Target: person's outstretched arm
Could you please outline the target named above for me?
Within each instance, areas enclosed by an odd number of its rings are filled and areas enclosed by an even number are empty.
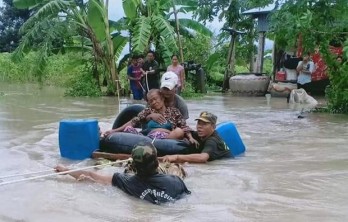
[[[110,153],[94,151],[92,155],[92,158],[96,159],[97,158],[102,158],[110,160],[123,160],[127,159],[131,157],[131,154],[114,153]]]
[[[150,108],[146,108],[140,112],[137,116],[133,118],[122,126],[119,127],[115,129],[109,130],[102,134],[102,137],[106,137],[110,134],[114,132],[123,132],[127,126],[133,126],[133,127],[139,123],[143,123],[146,122],[146,116],[147,116],[152,113]]]
[[[197,154],[179,155],[181,154],[175,155],[168,155],[161,157],[157,158],[160,160],[162,160],[162,162],[166,162],[181,163],[187,162],[192,163],[205,163],[207,162],[209,158],[209,154],[207,153],[199,153],[201,154]]]
[[[154,75],[154,74],[158,74],[159,72],[159,66],[157,62],[155,60],[154,63],[154,67],[153,65],[152,70],[147,71],[147,74]]]
[[[94,172],[89,171],[79,170],[80,171],[76,171],[67,173],[69,175],[73,177],[78,180],[83,180],[87,178],[88,179],[94,182],[105,185],[112,185],[112,176],[102,175],[99,174]],[[59,165],[55,167],[56,172],[63,172],[71,170],[61,165]]]

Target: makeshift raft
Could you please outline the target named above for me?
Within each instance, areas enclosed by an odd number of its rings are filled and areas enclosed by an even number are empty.
[[[62,157],[73,159],[84,159],[92,156],[93,152],[103,152],[117,154],[130,154],[133,148],[139,143],[153,143],[157,150],[159,156],[175,154],[187,154],[192,153],[192,149],[194,149],[187,141],[170,139],[158,139],[154,141],[150,138],[146,136],[120,132],[113,133],[104,138],[96,137],[96,132],[98,132],[98,125],[94,122],[97,120],[64,120],[60,122],[59,141],[60,151]],[[224,122],[219,124],[218,124],[216,129],[218,133],[230,149],[232,156],[237,156],[245,152],[245,146],[234,123],[230,122]],[[123,110],[117,117],[113,125],[113,128],[117,128],[127,122],[139,113],[145,107],[141,105],[132,105]]]

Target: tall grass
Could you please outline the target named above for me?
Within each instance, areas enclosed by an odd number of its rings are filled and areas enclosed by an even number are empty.
[[[84,64],[80,54],[78,57],[75,53],[68,53],[63,55],[59,54],[50,56],[47,67],[45,69],[43,79],[43,85],[48,85],[65,86],[67,82],[73,76],[81,74],[83,71]],[[11,60],[11,53],[0,53],[0,81],[12,83],[34,83],[38,82],[38,77],[35,72],[37,64],[37,53],[29,53],[21,62],[15,63]]]
[[[4,81],[9,82],[34,82],[35,80],[35,75],[32,71],[34,67],[34,60],[35,60],[34,56],[29,56],[24,59],[24,60],[17,64],[11,61],[11,54],[7,53],[0,53],[0,80],[4,82]]]

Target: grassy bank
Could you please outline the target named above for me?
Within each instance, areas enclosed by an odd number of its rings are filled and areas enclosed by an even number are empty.
[[[44,75],[42,77],[42,84],[47,85],[66,86],[66,85],[72,77],[81,74],[83,71],[84,65],[81,59],[76,59],[82,56],[80,55],[78,56],[74,53],[68,53],[64,55],[60,54],[51,56],[49,59],[48,64],[44,71]],[[28,54],[21,62],[15,63],[11,60],[11,54],[7,53],[0,53],[0,80],[5,82],[14,83],[38,83],[38,77],[36,73],[37,59],[37,54],[33,53]]]
[[[93,78],[91,73],[92,68],[89,59],[79,53],[71,53],[52,55],[49,58],[46,66],[41,77],[37,75],[37,61],[38,55],[35,53],[28,53],[21,62],[16,63],[11,60],[11,54],[7,53],[0,53],[0,81],[11,83],[38,83],[44,86],[55,86],[64,87],[66,90],[64,95],[73,96],[99,96],[103,94],[101,89]],[[99,80],[103,82],[103,79]]]

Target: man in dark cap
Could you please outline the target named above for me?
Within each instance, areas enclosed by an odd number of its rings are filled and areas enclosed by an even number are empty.
[[[150,145],[137,145],[132,151],[132,166],[135,170],[137,174],[132,175],[121,173],[116,173],[112,176],[108,176],[89,171],[82,171],[69,172],[68,174],[79,180],[86,178],[98,183],[108,185],[112,185],[118,187],[126,193],[131,195],[151,202],[155,204],[159,204],[164,202],[173,201],[179,198],[184,194],[189,194],[190,192],[186,187],[183,181],[177,176],[165,174],[159,174],[157,170],[159,163],[157,157],[157,151],[153,145],[149,144]],[[54,169],[58,172],[68,171],[69,169],[62,166],[58,166]]]
[[[226,157],[232,157],[229,149],[225,143],[217,133],[215,129],[216,128],[217,116],[211,113],[207,112],[202,112],[198,118],[196,119],[197,123],[197,131],[192,133],[193,138],[199,142],[199,146],[195,149],[191,150],[192,154],[182,155],[168,155],[161,158],[163,161],[179,163],[187,162],[196,163],[205,163],[208,161],[219,159]]]

